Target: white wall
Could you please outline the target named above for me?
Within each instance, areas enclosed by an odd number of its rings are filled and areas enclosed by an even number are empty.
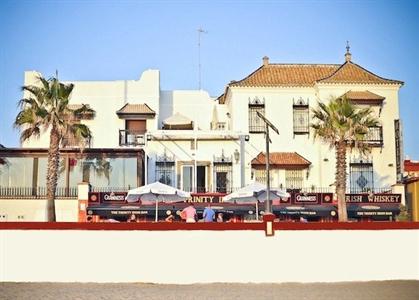
[[[147,103],[158,115],[159,109],[160,87],[160,76],[158,70],[146,70],[142,74],[139,80],[95,81],[72,81],[74,88],[70,100],[70,104],[89,104],[96,112],[94,120],[83,120],[82,123],[88,125],[92,132],[93,138],[91,148],[115,148],[119,147],[119,129],[125,129],[125,121],[121,119],[117,116],[116,112],[123,107],[125,103],[136,104]],[[40,139],[32,138],[23,144],[22,147],[37,148],[44,148],[49,146],[49,132],[41,135]],[[38,82],[36,76],[41,75],[34,71],[29,71],[25,73],[25,85],[36,85]],[[157,121],[148,120],[147,125],[151,131],[157,129]]]
[[[419,280],[419,230],[401,230],[365,231],[359,230],[277,231],[274,237],[265,237],[263,231],[85,231],[74,230],[0,230],[0,281],[23,282],[27,281],[40,282],[142,282],[184,284],[195,283],[226,282],[253,283],[366,281],[375,280]],[[403,254],[399,253],[399,247],[403,247]]]
[[[195,123],[198,124],[199,129],[204,130],[209,130],[212,119],[213,108],[215,103],[206,91],[200,90],[176,90],[172,91],[162,91],[160,94],[161,98],[160,103],[159,128],[162,129],[162,122],[167,118],[177,113],[179,113],[187,117]]]
[[[39,222],[43,222],[47,221],[47,199],[0,199],[0,216],[5,216],[5,218],[0,219],[0,221]],[[56,220],[59,222],[78,222],[78,199],[55,199],[56,213]]]
[[[324,84],[313,87],[274,88],[230,87],[226,104],[230,108],[232,127],[234,131],[248,132],[248,100],[257,97],[261,100],[265,98],[265,113],[267,117],[279,130],[280,134],[271,133],[272,144],[270,146],[270,152],[296,152],[311,162],[309,176],[305,181],[306,187],[328,187],[335,182],[335,155],[334,150],[330,150],[327,144],[313,140],[313,131],[311,130],[310,135],[293,135],[293,100],[297,101],[300,97],[305,101],[309,100],[310,109],[318,106],[316,101],[328,102],[331,96],[338,97],[350,90],[369,91],[385,97],[379,120],[383,126],[383,147],[373,147],[371,155],[374,169],[374,186],[379,188],[386,187],[390,188],[392,184],[396,184],[396,162],[394,128],[394,120],[399,119],[398,92],[400,87],[395,85],[343,85]],[[250,134],[250,140],[246,146],[247,156],[245,161],[250,161],[261,151],[265,152],[265,143],[264,134]],[[348,166],[350,158],[359,158],[358,153],[348,153]],[[246,171],[246,181],[250,182],[250,173]],[[378,118],[378,107],[373,108]]]

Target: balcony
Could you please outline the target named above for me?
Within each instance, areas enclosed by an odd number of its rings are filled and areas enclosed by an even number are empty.
[[[372,146],[376,146],[380,147],[383,146],[383,134],[382,127],[380,126],[374,126],[376,127],[371,127],[369,128],[367,133],[364,138],[365,142],[371,145]]]
[[[144,146],[145,144],[145,139],[146,137],[144,132],[135,131],[129,130],[119,130],[119,145],[122,146]]]

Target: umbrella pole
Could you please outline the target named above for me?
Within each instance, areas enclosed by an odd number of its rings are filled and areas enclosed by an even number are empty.
[[[256,220],[259,221],[259,216],[258,207],[258,203],[256,200]]]
[[[158,199],[156,199],[155,212],[155,222],[158,222],[158,201],[159,203]]]

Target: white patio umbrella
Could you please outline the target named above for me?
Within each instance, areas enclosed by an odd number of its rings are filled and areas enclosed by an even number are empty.
[[[248,185],[224,197],[224,202],[237,203],[250,203],[256,205],[256,219],[259,219],[258,212],[258,203],[266,200],[267,193],[266,192],[266,186],[257,182]],[[277,189],[270,189],[270,198],[271,200],[279,198],[286,198],[290,197],[290,194],[284,191]]]
[[[155,220],[157,223],[158,219],[158,203],[161,202],[171,203],[180,202],[184,201],[190,197],[190,193],[189,193],[161,183],[159,182],[155,182],[150,184],[130,190],[129,190],[126,198],[127,202],[135,202],[139,200],[146,202],[155,202],[156,207]]]

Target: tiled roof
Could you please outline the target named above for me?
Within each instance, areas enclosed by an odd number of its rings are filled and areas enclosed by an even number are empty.
[[[340,65],[332,64],[268,64],[261,67],[245,78],[239,81],[232,82],[228,85],[231,87],[267,87],[290,86],[311,86],[318,80],[331,75],[338,69]]]
[[[270,164],[279,167],[296,166],[303,167],[307,167],[312,163],[307,160],[296,152],[274,152],[269,154],[269,160]],[[257,157],[251,161],[252,166],[265,165],[266,163],[265,157],[266,159],[265,153],[260,152]]]
[[[350,61],[348,61],[341,65],[339,64],[274,64],[266,63],[249,75],[243,79],[238,81],[231,81],[226,87],[225,93],[217,98],[220,104],[224,104],[229,87],[297,87],[312,86],[316,83],[354,84],[396,84],[403,85],[403,81],[394,80],[383,78],[373,73]]]
[[[350,100],[370,100],[381,101],[385,99],[385,97],[381,96],[366,90],[367,91],[349,91],[343,95],[345,97]]]
[[[380,77],[356,64],[349,61],[342,65],[332,74],[324,78],[318,80],[319,83],[349,83],[372,84],[403,84],[402,81],[388,79]]]
[[[151,114],[155,115],[155,111],[150,108],[147,104],[125,104],[121,109],[117,111],[117,114]]]
[[[404,160],[404,171],[409,172],[419,172],[419,163],[418,161]]]

